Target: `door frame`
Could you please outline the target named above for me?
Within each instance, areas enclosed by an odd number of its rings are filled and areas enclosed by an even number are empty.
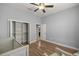
[[[36,36],[36,40],[41,40],[41,24],[36,24]],[[39,34],[39,29],[37,27],[38,26],[40,25],[40,37]],[[38,33],[37,34],[37,32],[38,32]]]
[[[31,31],[30,27],[31,29],[31,24],[29,22],[25,21],[21,21],[12,19],[8,19],[9,23],[9,34],[8,32],[9,37],[13,39],[13,37],[12,32],[13,34],[12,30],[13,32],[12,23],[13,21],[18,22],[24,23],[28,23],[28,43],[30,43],[31,37],[30,33],[31,35]]]

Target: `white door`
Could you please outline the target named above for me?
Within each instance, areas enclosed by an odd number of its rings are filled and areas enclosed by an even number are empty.
[[[46,24],[42,24],[41,27],[41,38],[42,40],[46,40]]]

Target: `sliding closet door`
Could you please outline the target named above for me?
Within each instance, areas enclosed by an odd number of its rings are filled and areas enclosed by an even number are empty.
[[[23,35],[22,37],[23,41],[23,43],[28,43],[28,24],[27,23],[23,23],[22,27],[23,26],[22,30],[23,32],[22,36]]]
[[[22,31],[21,27],[22,29],[22,24],[18,22],[16,22],[15,30],[16,34],[16,40],[20,43],[22,43],[23,42],[22,37]]]
[[[28,23],[24,23],[20,22],[12,21],[12,34],[13,32],[12,36],[16,39],[15,40],[22,44],[28,44]]]

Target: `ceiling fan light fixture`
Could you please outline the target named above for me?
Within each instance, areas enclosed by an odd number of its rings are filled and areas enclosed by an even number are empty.
[[[51,8],[55,6],[53,5],[45,5],[45,3],[41,3],[37,4],[35,3],[31,3],[31,4],[36,6],[38,8],[33,11],[35,12],[39,10],[42,10],[43,13],[46,13],[45,9],[47,8]]]
[[[45,7],[43,3],[40,3],[42,4],[37,7],[40,9],[45,9]]]
[[[39,9],[45,9],[45,7],[43,6],[39,6]]]

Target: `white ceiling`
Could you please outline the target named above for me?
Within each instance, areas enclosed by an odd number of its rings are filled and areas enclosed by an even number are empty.
[[[6,4],[9,6],[17,6],[17,9],[20,10],[27,12],[27,11],[33,14],[33,15],[41,17],[49,15],[54,13],[59,12],[61,11],[72,7],[78,5],[78,3],[46,3],[44,4],[48,5],[50,4],[51,6],[51,4],[55,6],[52,8],[48,8],[46,9],[46,13],[44,13],[40,10],[39,10],[36,12],[33,11],[38,7],[36,7],[33,5],[29,3],[18,3],[16,4]]]
[[[78,3],[46,3],[46,5],[50,5],[48,4],[53,5],[55,6],[52,8],[46,8],[46,13],[44,13],[40,10],[36,12],[34,12],[35,15],[41,17],[49,15],[53,13],[60,12],[61,11],[72,7],[78,5]],[[33,12],[33,9],[34,11],[37,7],[34,6],[30,4],[25,4],[25,6],[31,10],[28,10]]]

